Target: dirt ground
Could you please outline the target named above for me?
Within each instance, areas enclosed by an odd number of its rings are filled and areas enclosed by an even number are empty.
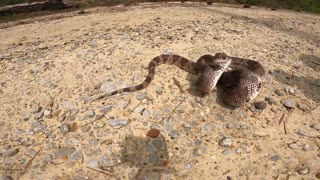
[[[0,35],[0,84],[0,174],[2,179],[190,179],[320,179],[320,16],[311,14],[282,10],[273,11],[269,9],[254,7],[246,9],[236,5],[213,4],[209,6],[204,3],[159,3],[112,7],[102,7],[28,19],[13,23],[1,24]],[[218,89],[206,96],[200,96],[194,83],[198,77],[173,66],[162,65],[157,68],[155,78],[149,86],[141,91],[117,95],[98,101],[91,101],[95,95],[142,82],[146,76],[148,64],[152,58],[164,53],[174,53],[195,61],[204,54],[214,54],[223,51],[229,55],[257,60],[267,69],[262,91],[254,101],[263,101],[267,103],[266,108],[260,111],[250,104],[239,108],[233,108],[222,104]],[[183,92],[175,84],[173,76],[180,82]],[[160,135],[154,130],[147,135],[151,128],[160,130]]]

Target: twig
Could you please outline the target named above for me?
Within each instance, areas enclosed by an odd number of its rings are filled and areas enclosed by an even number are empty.
[[[103,170],[99,170],[89,167],[87,167],[87,168],[92,170],[106,175],[115,176],[114,174],[106,170],[102,171]]]
[[[178,87],[179,88],[181,93],[184,93],[185,92],[180,83],[174,76],[173,78],[174,82]]]
[[[308,111],[308,113],[310,113],[316,109],[320,106],[320,104],[316,105],[315,107]]]
[[[28,163],[25,167],[25,170],[30,166],[33,161],[38,155],[41,151],[43,149],[41,149],[31,158],[33,159],[30,159]]]
[[[103,118],[104,117],[106,116],[103,114],[101,115],[95,119],[85,124],[80,126],[81,127],[87,126],[88,125],[94,122]]]
[[[279,126],[283,120],[284,121],[285,116],[285,112],[284,112],[281,117],[279,121]]]
[[[175,111],[186,99],[186,98],[185,96],[181,102],[178,102],[180,103],[176,106],[175,107],[171,112],[175,112]]]
[[[285,136],[287,134],[286,121],[283,121],[284,130]]]

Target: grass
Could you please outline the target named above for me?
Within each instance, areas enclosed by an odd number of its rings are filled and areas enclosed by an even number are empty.
[[[320,0],[236,0],[236,2],[245,4],[256,5],[260,5],[269,7],[274,8],[281,8],[290,9],[298,11],[303,11],[315,13],[320,13]]]

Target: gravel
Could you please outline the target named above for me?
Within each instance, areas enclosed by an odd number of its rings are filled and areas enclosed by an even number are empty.
[[[294,100],[290,99],[283,99],[285,100],[281,100],[281,102],[284,106],[288,108],[293,109],[296,107],[296,102],[295,104]]]

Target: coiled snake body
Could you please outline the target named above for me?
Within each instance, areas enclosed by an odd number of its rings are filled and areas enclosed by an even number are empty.
[[[218,82],[225,87],[222,98],[225,103],[232,106],[239,106],[254,99],[258,95],[261,90],[263,79],[265,73],[264,69],[260,63],[252,60],[235,57],[230,57],[223,53],[218,53],[214,56],[210,55],[205,55],[199,58],[197,62],[193,62],[181,56],[175,55],[160,55],[151,60],[148,69],[149,72],[146,78],[142,83],[138,85],[117,90],[103,95],[97,98],[98,99],[124,92],[131,92],[141,90],[148,86],[153,79],[155,74],[155,69],[158,65],[165,64],[172,64],[192,74],[201,74],[197,82],[200,91],[204,93],[210,93],[214,88]]]

